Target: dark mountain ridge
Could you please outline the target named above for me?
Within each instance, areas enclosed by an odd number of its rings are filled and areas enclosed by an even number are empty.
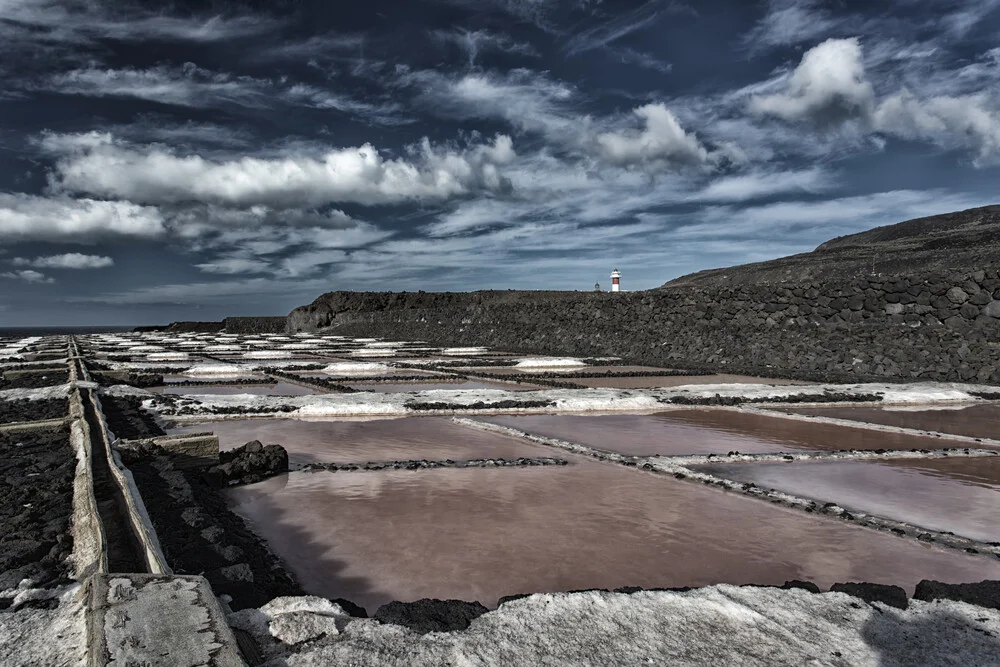
[[[773,260],[693,273],[668,282],[662,287],[704,287],[787,282],[801,282],[845,280],[873,274],[892,275],[917,272],[966,270],[1000,265],[1000,204],[915,219],[829,240],[812,251]]]

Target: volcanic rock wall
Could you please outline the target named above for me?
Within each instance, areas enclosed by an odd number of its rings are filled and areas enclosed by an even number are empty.
[[[996,268],[955,275],[936,274],[876,276],[838,282],[793,284],[783,283],[704,289],[687,287],[628,293],[564,292],[380,293],[330,292],[289,314],[287,325],[290,333],[330,327],[338,334],[422,340],[439,345],[484,345],[512,351],[583,355],[616,355],[642,362],[775,376],[851,381],[884,378],[1000,383],[1000,277]]]
[[[256,334],[283,333],[285,330],[286,318],[282,316],[264,316],[260,317],[228,317],[223,320],[225,332],[239,334]]]

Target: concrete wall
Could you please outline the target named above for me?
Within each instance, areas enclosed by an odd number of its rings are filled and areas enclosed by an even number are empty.
[[[588,355],[612,354],[644,362],[775,376],[850,380],[886,378],[989,382],[1000,385],[1000,279],[996,268],[955,275],[929,274],[865,278],[839,283],[772,284],[709,289],[681,288],[617,294],[585,292],[363,293],[331,292],[289,314],[288,331],[311,331],[332,325],[341,334],[424,340],[437,345],[478,344],[515,351]]]

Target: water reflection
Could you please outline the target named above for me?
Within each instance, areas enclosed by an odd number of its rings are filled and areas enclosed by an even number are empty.
[[[651,415],[528,415],[483,417],[484,421],[510,426],[529,433],[562,439],[627,454],[640,455],[725,454],[730,451],[749,453],[854,449],[894,449],[933,448],[959,445],[940,438],[905,435],[872,430],[815,423],[728,410],[691,409],[670,411]]]
[[[247,518],[289,565],[307,590],[320,596],[349,598],[371,609],[392,599],[413,600],[425,597],[478,600],[490,606],[503,594],[639,585],[647,587],[695,586],[722,582],[778,584],[793,578],[813,580],[824,587],[838,581],[877,581],[911,588],[923,577],[955,582],[1000,578],[1000,564],[933,548],[691,484],[609,465],[586,461],[564,468],[430,470],[365,473],[293,473],[284,478],[228,491],[237,512]]]
[[[1000,541],[1000,525],[996,522],[1000,507],[1000,459],[964,458],[960,459],[892,461],[809,462],[713,465],[699,468],[719,476],[781,490],[825,502],[834,502],[848,509],[880,515],[938,531],[947,531],[981,541]]]

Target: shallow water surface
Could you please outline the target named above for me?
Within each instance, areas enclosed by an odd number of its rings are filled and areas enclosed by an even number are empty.
[[[148,388],[148,391],[155,393],[182,395],[207,394],[218,395],[233,395],[244,394],[268,396],[293,396],[310,395],[326,393],[319,389],[287,382],[280,381],[272,384],[229,384],[186,386],[176,386],[168,385]]]
[[[345,463],[387,460],[505,458],[540,456],[561,456],[560,450],[530,443],[521,439],[462,426],[447,418],[427,416],[362,421],[340,420],[249,419],[199,423],[169,430],[170,434],[212,431],[219,436],[221,449],[228,450],[255,439],[267,444],[282,444],[287,450],[292,464],[319,462]]]
[[[1000,458],[922,459],[887,461],[856,461],[734,464],[701,466],[697,469],[740,482],[752,482],[762,487],[773,488],[824,502],[833,502],[848,509],[895,519],[937,531],[947,531],[981,541],[996,541],[1000,540]]]
[[[911,590],[923,577],[958,583],[1000,577],[1000,563],[943,550],[696,485],[607,464],[585,461],[567,467],[318,473],[298,472],[227,492],[236,509],[288,564],[308,592],[329,597],[344,597],[364,605],[371,612],[387,601],[429,598],[477,600],[491,607],[501,595],[589,588],[698,586],[722,582],[780,584],[789,579],[813,580],[825,588],[838,581],[868,581],[897,584]]]
[[[750,453],[852,449],[895,449],[934,448],[958,445],[947,440],[932,437],[910,436],[865,429],[822,424],[729,410],[711,409],[680,409],[649,415],[504,415],[481,417],[483,421],[511,427],[533,434],[556,438],[630,455],[725,454],[730,451]]]
[[[832,407],[798,408],[782,410],[794,414],[828,417],[951,434],[982,438],[1000,439],[1000,404],[992,403],[978,405],[955,407],[931,407],[925,406],[919,409],[882,408],[874,407]]]

